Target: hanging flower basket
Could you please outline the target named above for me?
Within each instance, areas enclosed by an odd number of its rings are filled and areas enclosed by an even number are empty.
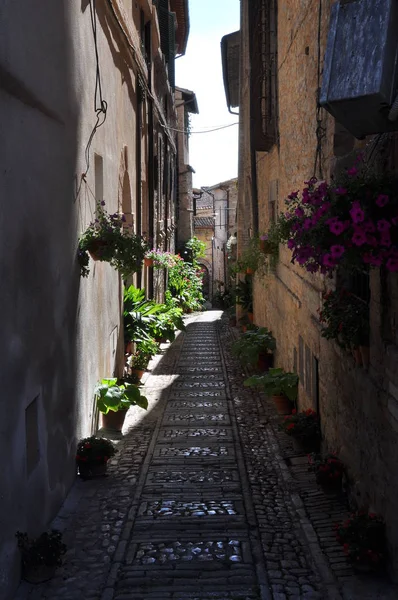
[[[144,258],[144,266],[150,268],[148,267],[152,267],[154,263],[153,259],[149,258]]]

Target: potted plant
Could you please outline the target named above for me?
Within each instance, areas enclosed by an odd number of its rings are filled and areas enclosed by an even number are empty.
[[[140,381],[144,374],[149,361],[149,356],[141,351],[137,350],[137,351],[131,354],[128,360],[128,365],[130,366],[132,374],[136,375],[136,376]]]
[[[89,254],[93,260],[107,261],[125,278],[141,269],[141,265],[147,248],[146,241],[141,237],[134,234],[132,225],[125,225],[125,216],[118,213],[110,214],[104,209],[105,202],[97,203],[96,218],[89,225],[79,238],[78,255],[82,276],[87,277],[89,273]]]
[[[320,441],[320,431],[319,418],[316,412],[311,409],[306,409],[308,410],[297,413],[294,409],[291,414],[286,416],[283,422],[278,426],[280,430],[291,436],[296,443],[296,447],[298,451],[307,453],[319,451]]]
[[[362,571],[378,571],[386,563],[387,547],[385,533],[385,524],[382,518],[373,513],[368,514],[362,510],[351,514],[346,521],[336,525],[336,539],[342,545],[348,560],[355,569]]]
[[[84,479],[101,476],[105,475],[107,468],[107,462],[117,451],[112,442],[102,437],[91,436],[80,440],[77,447],[76,457],[76,461],[79,471],[80,476]]]
[[[127,410],[132,406],[136,405],[146,410],[148,405],[147,398],[141,394],[139,387],[133,384],[118,383],[118,378],[104,378],[95,390],[95,394],[98,408],[102,415],[102,424],[104,428],[119,431],[122,429]]]
[[[52,578],[55,572],[56,568],[62,564],[62,557],[66,551],[66,546],[62,541],[62,535],[58,530],[53,530],[49,533],[45,532],[36,538],[30,538],[27,533],[17,532],[16,537],[18,541],[18,547],[21,551],[22,571],[22,578],[31,583],[42,583]]]
[[[343,288],[341,289],[327,292],[323,294],[323,304],[322,308],[319,312],[319,318],[322,325],[322,330],[321,335],[327,339],[334,339],[339,346],[352,352],[357,365],[360,366],[363,364],[360,348],[368,347],[369,343],[369,305],[358,297]],[[368,353],[366,363],[366,357],[365,350],[363,350],[365,360],[364,365],[366,367],[368,363]]]
[[[233,344],[232,349],[233,354],[237,357],[244,366],[260,367],[263,370],[267,370],[272,366],[273,358],[273,352],[276,347],[275,339],[270,331],[266,327],[251,330],[246,332]]]
[[[280,368],[270,368],[267,373],[260,375],[255,375],[245,380],[244,385],[251,386],[260,387],[267,395],[272,397],[279,414],[287,414],[291,412],[292,408],[292,404],[296,401],[298,392],[298,383],[299,379],[297,373],[287,372]]]
[[[156,269],[168,269],[175,265],[178,259],[177,256],[169,252],[158,249],[153,249],[146,252],[145,258],[148,266],[152,266]]]
[[[385,267],[388,272],[398,272],[398,226],[397,209],[398,205],[397,176],[384,174],[380,176],[372,174],[360,157],[354,166],[350,168],[340,180],[331,184],[311,177],[302,192],[296,191],[290,194],[286,202],[288,208],[278,219],[278,225],[281,241],[285,242],[292,251],[292,262],[296,262],[312,273],[331,274],[339,265],[349,269],[356,267]]]
[[[344,465],[335,454],[328,454],[323,457],[315,452],[308,455],[309,469],[315,473],[317,483],[323,488],[326,493],[332,492],[338,492],[341,490],[343,473],[344,473]]]

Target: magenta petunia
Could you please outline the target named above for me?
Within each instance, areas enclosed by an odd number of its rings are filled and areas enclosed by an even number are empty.
[[[303,217],[304,216],[304,212],[302,208],[301,207],[297,207],[295,211],[295,215],[299,217]]]
[[[344,224],[337,220],[329,224],[329,226],[330,232],[334,234],[335,235],[340,235],[344,230]]]
[[[334,191],[336,195],[346,195],[347,193],[347,189],[343,187],[339,187],[334,190]]]
[[[386,267],[390,272],[397,272],[398,270],[398,258],[396,257],[392,257],[387,260]]]
[[[344,254],[345,250],[344,246],[340,245],[334,245],[330,247],[330,252],[333,258],[335,259],[339,258]]]
[[[293,249],[295,247],[295,243],[293,239],[289,239],[287,243],[287,245],[289,249]]]
[[[306,218],[304,221],[303,225],[303,229],[306,230],[307,230],[311,229],[313,225],[312,220],[313,219]]]
[[[351,239],[352,239],[353,244],[357,245],[355,246],[360,246],[366,243],[366,236],[365,232],[358,229],[354,232],[354,233]]]
[[[352,207],[349,212],[354,223],[358,223],[363,222],[365,218],[365,214],[361,207],[359,202],[357,201],[356,201],[352,203]]]
[[[347,174],[350,176],[354,176],[358,174],[358,169],[355,167],[351,167],[351,168],[347,170]]]
[[[332,256],[331,254],[325,254],[322,259],[322,262],[325,267],[328,267],[333,268],[336,266],[336,262]]]
[[[382,219],[377,222],[377,229],[381,232],[387,231],[390,229],[391,225],[386,219]]]
[[[384,194],[380,194],[377,198],[376,200],[376,204],[380,207],[384,207],[389,201],[389,196],[388,196]]]

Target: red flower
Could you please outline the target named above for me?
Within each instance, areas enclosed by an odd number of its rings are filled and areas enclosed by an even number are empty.
[[[293,409],[291,414],[294,415],[298,414],[297,413],[297,410],[295,409]]]
[[[287,427],[287,430],[293,430],[295,428],[295,424],[294,423],[290,423]]]

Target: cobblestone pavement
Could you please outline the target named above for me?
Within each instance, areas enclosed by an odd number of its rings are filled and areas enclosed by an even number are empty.
[[[350,600],[397,599],[398,593],[385,582],[361,581],[350,570],[333,536],[333,524],[347,513],[343,500],[322,497],[299,455],[295,455],[288,439],[276,432],[276,419],[272,407],[251,391],[242,387],[242,374],[227,350],[234,336],[232,330],[220,322],[220,312],[211,311],[189,319],[187,333],[179,336],[166,355],[158,358],[145,382],[145,392],[149,399],[149,413],[130,409],[123,438],[117,441],[120,452],[109,463],[109,477],[91,481],[77,481],[53,525],[61,529],[68,547],[65,563],[51,582],[38,586],[22,583],[15,600],[208,600],[291,600],[324,598]]]

